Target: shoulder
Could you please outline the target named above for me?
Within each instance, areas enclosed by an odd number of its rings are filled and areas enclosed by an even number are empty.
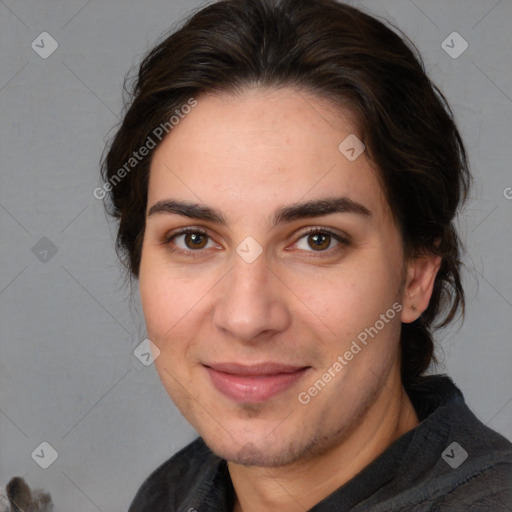
[[[221,459],[214,455],[201,438],[198,438],[171,457],[151,473],[142,484],[130,506],[129,512],[163,512],[169,510],[175,510],[190,497],[197,493],[202,483],[208,480],[218,469]]]
[[[415,430],[409,448],[401,461],[399,475],[394,484],[397,494],[386,503],[389,507],[383,509],[404,512],[512,512],[512,445],[509,440],[480,421],[466,404],[462,394],[450,379],[437,377],[429,379],[432,385],[437,387],[429,399],[434,402],[443,396]]]
[[[438,500],[433,508],[432,512],[502,512],[510,512],[512,508],[512,460],[510,456],[507,460],[498,460],[488,467],[475,471],[473,475],[468,475],[468,479],[458,485],[444,496]]]
[[[445,494],[437,500],[433,512],[485,512],[489,511],[498,512],[512,511],[512,444],[506,438],[488,427],[475,417],[467,406],[461,411],[462,425],[455,429],[451,437],[452,441],[440,455],[446,464],[444,479],[448,487]]]

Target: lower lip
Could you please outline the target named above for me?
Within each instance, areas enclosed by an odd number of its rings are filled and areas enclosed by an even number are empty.
[[[272,375],[256,376],[249,376],[235,375],[222,372],[206,367],[215,388],[229,398],[237,402],[250,403],[259,403],[264,402],[288,389],[304,376],[308,368],[304,368],[295,372]]]

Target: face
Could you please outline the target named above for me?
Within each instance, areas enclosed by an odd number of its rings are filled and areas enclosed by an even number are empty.
[[[252,89],[236,95],[221,94],[200,96],[197,105],[157,148],[151,164],[146,225],[139,278],[142,304],[150,340],[161,350],[155,364],[163,384],[175,404],[214,452],[230,461],[268,466],[293,462],[340,441],[372,406],[389,374],[398,371],[399,336],[404,287],[404,261],[401,238],[376,174],[364,152],[354,160],[350,148],[343,153],[338,145],[357,130],[349,118],[323,99],[287,89]]]

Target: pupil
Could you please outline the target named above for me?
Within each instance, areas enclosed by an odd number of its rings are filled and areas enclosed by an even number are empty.
[[[326,248],[329,244],[329,235],[321,234],[316,233],[316,234],[311,235],[311,239],[316,249],[322,249]]]
[[[204,238],[202,234],[194,233],[190,233],[186,235],[189,243],[190,241],[190,245],[194,245],[196,247],[195,248],[204,246]]]

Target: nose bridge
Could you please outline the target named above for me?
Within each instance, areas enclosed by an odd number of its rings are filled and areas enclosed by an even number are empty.
[[[272,272],[268,267],[264,254],[261,254],[253,260],[246,260],[243,256],[235,255],[232,269],[225,283],[220,297],[216,305],[214,315],[214,321],[217,327],[231,334],[234,338],[245,341],[255,340],[262,332],[277,331],[286,328],[289,319],[284,297],[281,297]]]
[[[262,254],[252,261],[247,261],[240,257],[234,258],[232,274],[232,285],[235,292],[241,294],[241,298],[245,298],[254,301],[261,300],[262,303],[271,298],[272,294],[271,286],[272,285],[270,276],[271,272],[266,261],[265,254]]]

